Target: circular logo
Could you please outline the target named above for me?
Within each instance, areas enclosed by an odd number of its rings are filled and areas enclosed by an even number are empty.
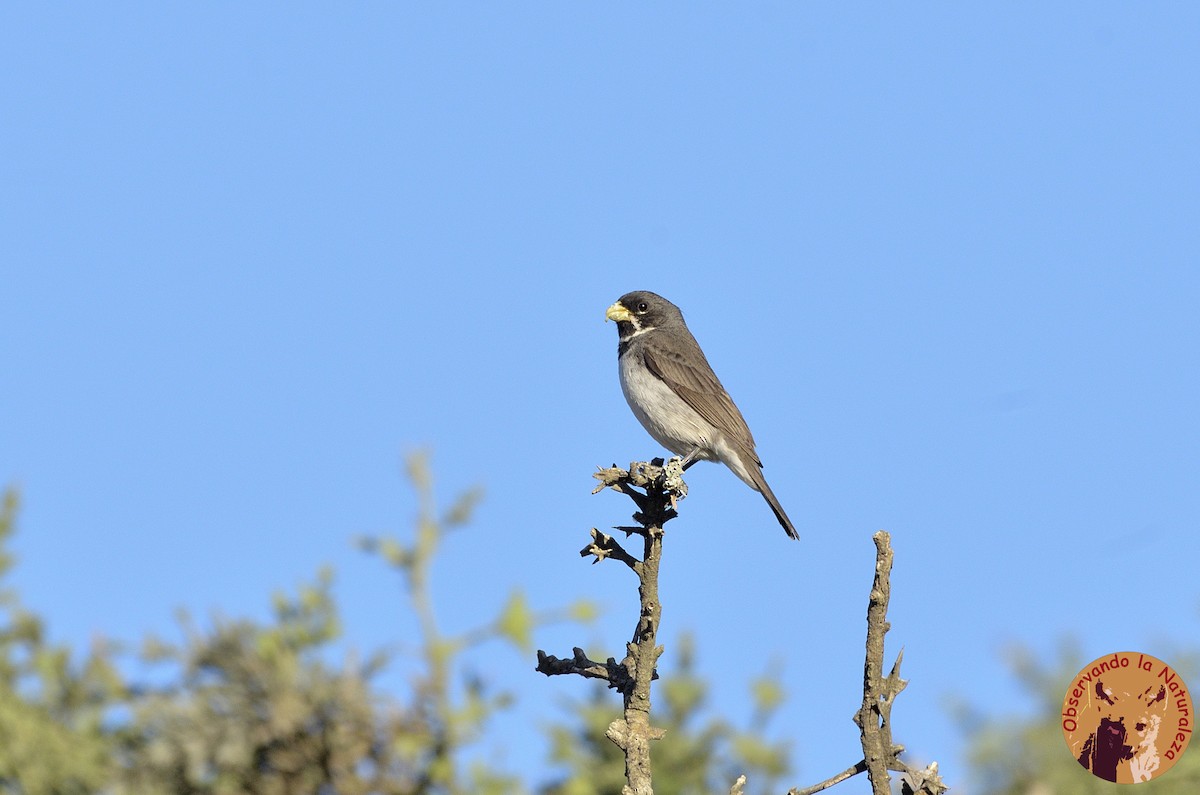
[[[1138,783],[1156,779],[1176,763],[1188,745],[1195,723],[1191,698],[1183,681],[1173,669],[1157,658],[1138,652],[1119,652],[1096,660],[1084,667],[1070,684],[1063,702],[1061,725],[1068,748],[1081,765],[1098,778],[1117,783]]]

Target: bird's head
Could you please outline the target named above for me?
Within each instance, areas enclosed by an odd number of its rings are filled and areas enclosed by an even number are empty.
[[[658,328],[683,324],[682,312],[676,306],[664,298],[654,293],[646,291],[634,291],[624,295],[606,310],[606,320],[616,321],[620,338],[626,339],[638,333]]]

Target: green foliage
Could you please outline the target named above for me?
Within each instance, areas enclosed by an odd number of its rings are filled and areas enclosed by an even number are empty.
[[[987,717],[963,702],[954,706],[958,721],[970,738],[969,758],[978,785],[972,790],[984,795],[1110,795],[1120,786],[1091,776],[1071,755],[1064,741],[1060,723],[1062,700],[1069,684],[1085,660],[1074,645],[1065,642],[1059,650],[1057,660],[1044,665],[1025,649],[1010,650],[1009,664],[1018,680],[1036,703],[1035,715],[1027,720]],[[1155,780],[1134,786],[1135,792],[1151,795],[1194,795],[1200,791],[1200,753],[1190,747],[1178,763]],[[1200,671],[1186,653],[1173,658],[1186,681],[1195,682]]]
[[[84,793],[99,790],[109,778],[112,766],[103,718],[107,707],[123,692],[120,679],[108,661],[107,650],[98,646],[78,664],[73,663],[68,649],[46,643],[41,620],[22,606],[16,594],[3,581],[14,562],[6,544],[14,531],[18,500],[15,490],[8,489],[0,505],[0,792],[30,795]]]
[[[432,474],[425,453],[408,456],[407,471],[418,497],[417,533],[409,540],[391,536],[361,538],[358,543],[363,550],[376,555],[401,576],[410,607],[417,618],[421,636],[419,673],[414,677],[410,709],[425,722],[422,741],[404,743],[413,763],[425,771],[417,791],[447,793],[472,792],[515,792],[518,788],[515,780],[476,765],[464,773],[455,761],[465,746],[478,739],[491,716],[512,702],[512,693],[493,690],[479,677],[458,675],[462,655],[492,638],[507,641],[524,653],[531,645],[533,627],[555,616],[534,614],[523,594],[515,590],[494,618],[457,634],[447,635],[437,623],[430,587],[433,564],[446,533],[467,524],[483,493],[478,488],[464,493],[442,515],[437,511]]]
[[[557,611],[536,611],[518,589],[476,626],[448,633],[437,623],[430,586],[445,534],[468,523],[482,493],[473,489],[439,513],[427,460],[418,454],[407,462],[420,507],[412,534],[365,539],[359,544],[399,574],[421,636],[416,646],[418,670],[408,690],[390,695],[374,685],[375,677],[392,659],[382,652],[335,662],[333,646],[340,634],[340,615],[332,597],[333,571],[324,569],[294,592],[273,595],[273,617],[265,623],[217,617],[206,627],[181,614],[179,642],[147,637],[138,654],[143,664],[157,670],[150,683],[125,680],[117,650],[99,641],[83,654],[49,642],[41,618],[23,604],[5,579],[16,561],[8,550],[19,506],[16,491],[7,490],[0,505],[0,795],[232,795],[236,793],[360,795],[506,795],[526,791],[524,783],[481,762],[464,763],[467,746],[483,736],[491,717],[515,696],[467,672],[466,660],[482,644],[497,640],[527,655],[535,630],[549,621],[591,621],[598,608],[582,601]],[[695,673],[693,644],[683,637],[664,659],[673,665],[655,685],[653,722],[667,733],[653,745],[656,792],[662,795],[726,792],[739,773],[749,776],[748,792],[780,792],[789,766],[789,746],[764,740],[769,722],[786,701],[777,671],[768,670],[748,684],[752,714],[745,727],[736,727],[708,711],[709,685]],[[1055,662],[1046,665],[1025,652],[1013,652],[1011,668],[1039,706],[1033,718],[1020,721],[986,716],[966,705],[958,707],[981,795],[1100,795],[1116,787],[1087,775],[1065,749],[1058,723],[1062,693],[1082,661],[1078,651],[1066,645]],[[625,784],[622,755],[604,732],[619,712],[619,700],[599,686],[586,699],[571,704],[568,719],[550,727],[551,759],[562,773],[541,795],[618,795]],[[1137,791],[1155,795],[1190,795],[1200,791],[1200,751],[1192,747],[1177,766]],[[1187,682],[1200,682],[1200,659],[1176,650],[1170,657]]]
[[[336,609],[329,592],[333,578],[327,570],[293,597],[275,595],[275,621],[265,625],[243,620],[216,619],[212,630],[202,631],[183,617],[185,641],[177,646],[156,641],[147,645],[148,656],[178,673],[167,685],[144,689],[131,703],[133,719],[116,733],[120,791],[132,793],[260,793],[278,795],[321,792],[398,794],[413,792],[422,772],[394,741],[397,736],[428,737],[428,728],[420,716],[371,687],[371,678],[385,660],[380,655],[364,663],[330,667],[321,658],[337,632]]]
[[[467,524],[482,492],[468,491],[443,514],[438,514],[427,459],[417,454],[407,464],[421,507],[411,538],[366,539],[361,544],[402,575],[421,633],[418,656],[423,666],[410,691],[394,696],[381,692],[372,681],[391,660],[386,653],[332,663],[341,620],[332,597],[333,572],[327,568],[293,594],[275,593],[273,619],[265,623],[217,617],[206,628],[181,613],[179,643],[148,636],[141,645],[140,660],[157,670],[150,683],[125,684],[115,664],[113,650],[100,645],[76,662],[68,649],[46,644],[41,619],[24,609],[3,578],[14,563],[7,550],[17,509],[16,493],[8,491],[0,508],[0,795],[69,795],[100,792],[143,795],[310,794],[451,795],[458,793],[513,793],[522,790],[519,781],[482,765],[462,762],[464,748],[482,734],[490,717],[513,701],[510,693],[494,691],[483,679],[462,674],[464,656],[481,643],[498,638],[526,653],[535,628],[545,621],[586,618],[596,610],[585,602],[551,613],[536,613],[517,590],[494,616],[469,630],[448,636],[437,625],[429,588],[435,558],[446,532]]]
[[[685,635],[673,647],[678,661],[676,669],[655,683],[653,724],[665,730],[665,737],[651,745],[656,795],[694,795],[727,791],[738,775],[745,774],[749,781],[747,792],[770,792],[780,790],[779,782],[790,768],[788,743],[770,743],[762,737],[766,724],[783,702],[783,692],[776,675],[757,680],[750,690],[756,713],[749,728],[741,731],[720,718],[705,718],[709,685],[696,675],[694,643]],[[571,703],[572,722],[550,727],[552,761],[566,768],[566,776],[542,790],[542,795],[620,795],[625,784],[623,754],[604,736],[609,723],[619,715],[620,705],[603,687],[597,686],[587,701]]]
[[[519,649],[524,652],[528,652],[532,647],[532,633],[536,619],[523,593],[519,591],[514,591],[506,604],[502,609],[496,625],[501,635],[510,641]]]

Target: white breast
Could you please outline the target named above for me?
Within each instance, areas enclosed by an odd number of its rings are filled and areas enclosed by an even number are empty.
[[[698,458],[716,460],[710,449],[715,435],[713,427],[631,354],[620,359],[620,379],[624,396],[636,417],[655,440],[677,455],[686,455],[699,446],[707,449]]]
[[[742,458],[721,432],[712,426],[664,383],[650,372],[634,355],[621,357],[619,366],[622,391],[634,414],[652,437],[674,454],[684,456],[699,448],[696,460],[720,461],[725,464],[742,480],[757,490]]]

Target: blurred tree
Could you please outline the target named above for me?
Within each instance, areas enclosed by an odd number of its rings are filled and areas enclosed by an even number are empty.
[[[33,795],[88,793],[98,791],[110,780],[112,769],[109,738],[103,722],[109,708],[123,696],[123,684],[111,663],[109,651],[99,644],[77,664],[73,662],[68,648],[47,643],[41,620],[22,606],[16,593],[4,583],[14,561],[6,546],[14,530],[18,501],[16,490],[7,489],[0,504],[0,792]]]
[[[274,623],[261,626],[250,621],[217,619],[211,632],[198,630],[185,615],[181,620],[187,638],[179,646],[148,639],[143,652],[145,660],[168,664],[176,674],[166,685],[141,689],[132,701],[132,721],[118,729],[121,790],[132,793],[260,793],[264,795],[298,795],[302,793],[395,794],[416,792],[421,770],[404,751],[404,743],[430,742],[431,731],[416,713],[371,687],[371,679],[387,659],[379,654],[362,664],[348,662],[341,668],[329,667],[321,657],[337,634],[337,614],[329,592],[332,577],[326,569],[315,584],[303,586],[295,598],[276,596]]]
[[[528,653],[533,629],[542,621],[588,619],[596,611],[584,602],[552,613],[535,613],[520,592],[514,592],[493,617],[458,635],[445,635],[435,622],[429,587],[434,559],[444,533],[468,522],[480,492],[463,494],[442,516],[437,513],[426,457],[412,456],[407,469],[421,504],[414,537],[365,539],[360,543],[401,573],[421,631],[417,655],[423,666],[411,692],[387,695],[372,682],[391,657],[379,652],[362,661],[331,662],[340,622],[331,594],[332,572],[326,569],[293,596],[276,595],[272,622],[218,618],[206,629],[181,616],[182,642],[172,644],[151,637],[143,644],[141,659],[159,666],[150,683],[124,684],[112,662],[112,651],[101,645],[76,665],[67,650],[44,643],[41,620],[23,608],[11,589],[0,589],[0,794],[27,795],[88,793],[305,795],[515,793],[522,787],[513,777],[464,760],[464,747],[481,735],[490,716],[511,701],[510,693],[493,693],[483,680],[464,671],[464,656],[481,643],[500,638]],[[5,552],[17,508],[16,494],[9,490],[0,509],[0,586],[13,561]]]
[[[384,653],[336,662],[333,647],[341,629],[328,568],[292,595],[276,594],[272,621],[216,618],[205,628],[181,613],[179,643],[146,638],[139,657],[157,669],[142,682],[125,683],[114,663],[115,650],[101,643],[76,662],[67,648],[46,644],[41,619],[23,607],[12,589],[0,587],[0,792],[16,795],[69,795],[100,792],[169,795],[413,794],[510,793],[525,791],[522,782],[485,766],[464,764],[464,748],[481,736],[491,715],[513,699],[465,671],[464,658],[479,645],[499,638],[528,654],[534,629],[549,620],[590,620],[596,609],[583,601],[558,612],[535,612],[518,590],[482,624],[451,635],[437,624],[430,588],[433,566],[445,534],[467,523],[480,492],[466,492],[445,513],[438,513],[426,457],[417,454],[408,460],[408,475],[418,495],[419,509],[412,537],[371,537],[358,542],[400,574],[421,634],[415,650],[420,669],[409,691],[390,696],[372,683],[392,658]],[[751,689],[755,711],[745,731],[715,717],[704,719],[707,685],[695,674],[693,644],[686,637],[679,643],[679,668],[660,683],[661,722],[667,733],[656,754],[657,791],[666,795],[722,791],[741,773],[749,774],[753,790],[771,790],[788,768],[787,744],[766,742],[760,736],[784,697],[775,676],[762,676]],[[553,760],[567,768],[564,777],[542,790],[548,795],[620,792],[624,783],[620,753],[602,734],[612,718],[612,706],[598,691],[590,701],[575,705],[570,723],[552,728]],[[13,532],[18,496],[10,489],[0,506],[0,586],[13,563],[5,545]]]
[[[395,536],[360,538],[359,547],[382,558],[402,579],[422,636],[418,655],[422,668],[414,679],[410,708],[428,732],[418,743],[406,743],[406,752],[422,772],[416,792],[506,794],[524,790],[518,781],[476,764],[464,774],[456,761],[464,747],[478,738],[491,715],[511,702],[514,696],[506,691],[492,692],[485,681],[461,670],[462,653],[496,638],[507,642],[528,655],[535,626],[557,620],[591,621],[597,610],[582,600],[566,609],[535,614],[520,591],[514,591],[492,619],[454,635],[446,635],[438,624],[430,590],[431,568],[445,534],[466,524],[482,495],[478,488],[464,493],[442,515],[438,514],[427,454],[416,452],[407,458],[407,473],[419,497],[415,536],[409,542]]]
[[[1055,661],[1048,663],[1039,662],[1026,648],[1010,650],[1009,661],[1014,674],[1036,703],[1035,715],[1027,720],[985,716],[966,702],[956,702],[952,708],[960,725],[970,739],[969,759],[977,785],[972,789],[983,795],[1111,795],[1118,785],[1093,777],[1068,751],[1060,725],[1062,702],[1068,686],[1086,660],[1070,641],[1062,643]],[[1154,795],[1194,795],[1200,791],[1200,752],[1190,747],[1176,765],[1151,782],[1137,785],[1136,791]],[[1170,655],[1171,663],[1187,682],[1194,683],[1200,674],[1197,655],[1179,651]]]
[[[437,512],[427,458],[419,454],[410,457],[407,470],[420,502],[415,532],[410,541],[396,537],[362,539],[358,543],[401,573],[421,632],[418,654],[422,667],[411,692],[394,697],[380,692],[370,682],[392,658],[381,651],[361,664],[349,661],[339,668],[325,662],[339,631],[337,611],[330,594],[332,575],[327,569],[294,597],[275,596],[275,622],[263,626],[247,621],[218,620],[210,632],[199,631],[184,617],[185,643],[175,646],[151,640],[144,651],[145,659],[168,663],[179,675],[169,685],[139,692],[133,702],[133,720],[121,730],[121,780],[127,793],[163,793],[297,795],[314,793],[404,795],[517,792],[516,780],[480,765],[463,770],[463,747],[480,736],[490,716],[512,700],[508,693],[492,693],[481,679],[461,673],[463,653],[490,639],[501,637],[524,649],[533,626],[557,614],[534,615],[521,595],[515,592],[494,618],[457,636],[443,635],[436,623],[429,587],[433,563],[445,533],[467,523],[481,494],[476,490],[464,494],[441,516]],[[589,609],[579,605],[566,615],[585,618]]]
[[[777,674],[766,674],[752,682],[751,691],[754,712],[747,730],[739,730],[718,717],[701,723],[709,686],[694,673],[695,653],[693,640],[685,635],[678,643],[678,670],[664,676],[657,689],[654,725],[665,730],[665,736],[654,744],[654,789],[657,795],[699,795],[703,793],[727,792],[738,775],[747,775],[747,792],[778,792],[780,779],[790,771],[789,747],[786,742],[770,743],[762,737],[768,722],[785,700]],[[552,761],[567,768],[564,777],[541,790],[541,795],[619,795],[626,783],[622,753],[604,734],[614,715],[614,705],[602,686],[597,685],[587,701],[571,703],[571,722],[550,727]]]

